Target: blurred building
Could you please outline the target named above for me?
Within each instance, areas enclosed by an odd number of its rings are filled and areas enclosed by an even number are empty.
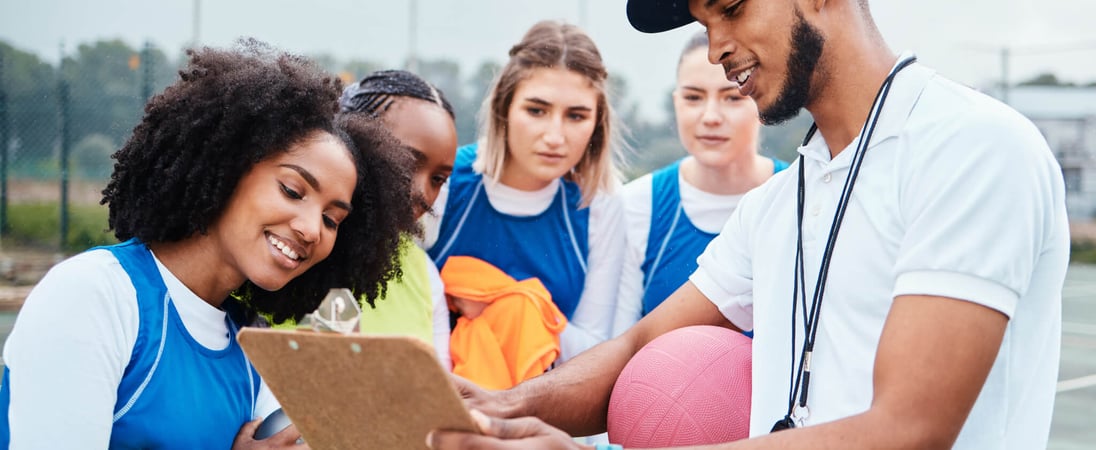
[[[1096,87],[1048,86],[1015,86],[1007,91],[1007,103],[1033,121],[1042,133],[1062,168],[1066,189],[1067,208],[1071,220],[1090,220],[1096,217]],[[995,96],[1000,99],[1004,97],[997,92]]]

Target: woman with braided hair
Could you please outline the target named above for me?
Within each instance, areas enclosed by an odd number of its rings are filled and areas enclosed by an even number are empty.
[[[457,136],[452,108],[441,91],[413,73],[401,70],[382,70],[370,74],[345,89],[340,99],[340,108],[343,113],[368,116],[379,121],[400,141],[415,161],[411,194],[417,218],[426,215],[452,171],[456,150]],[[387,287],[386,300],[363,310],[361,331],[367,333],[388,333],[411,334],[434,344],[439,359],[446,368],[450,367],[449,343],[450,319],[443,286],[437,268],[422,249],[410,238],[404,238],[400,250],[401,279],[390,281]]]
[[[293,426],[260,442],[253,437],[260,420],[279,407],[235,341],[236,330],[262,314],[278,321],[297,319],[316,308],[330,288],[350,287],[371,302],[383,294],[385,282],[399,273],[394,258],[402,235],[416,228],[408,198],[411,161],[385,129],[364,119],[336,118],[340,82],[303,58],[277,52],[256,41],[244,41],[237,50],[200,49],[188,51],[190,60],[174,84],[150,100],[130,139],[114,156],[117,162],[102,201],[109,206],[109,224],[121,244],[89,250],[55,265],[28,296],[3,351],[5,366],[0,394],[0,448],[242,448],[294,446],[299,434]]]

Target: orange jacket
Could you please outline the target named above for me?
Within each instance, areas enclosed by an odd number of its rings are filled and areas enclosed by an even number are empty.
[[[560,354],[559,336],[568,321],[551,299],[551,295],[539,279],[534,278],[518,281],[494,266],[477,258],[465,256],[451,256],[440,272],[451,309],[455,309],[452,302],[453,297],[488,304],[477,318],[460,317],[451,335],[450,350],[453,363],[453,372],[487,389],[506,389],[546,371]]]

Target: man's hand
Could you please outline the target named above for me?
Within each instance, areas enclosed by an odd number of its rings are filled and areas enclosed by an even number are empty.
[[[302,442],[297,443],[301,436],[295,425],[291,425],[263,440],[254,440],[254,434],[264,419],[258,419],[245,423],[241,428],[233,442],[232,449],[237,450],[251,450],[278,449],[309,450],[308,446]]]
[[[469,380],[454,374],[450,374],[451,380],[460,395],[464,401],[465,407],[471,410],[477,410],[494,417],[507,417],[506,411],[508,410],[503,400],[503,391],[488,391],[479,387]]]
[[[427,435],[427,443],[431,448],[440,450],[449,449],[526,449],[567,450],[590,449],[590,447],[578,444],[567,434],[546,424],[535,417],[524,417],[513,419],[490,418],[477,410],[472,410],[471,414],[482,434],[452,431],[436,430]]]

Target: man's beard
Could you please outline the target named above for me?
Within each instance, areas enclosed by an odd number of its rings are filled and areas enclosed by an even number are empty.
[[[776,125],[789,120],[797,116],[802,108],[806,106],[810,98],[811,88],[811,79],[822,53],[825,40],[818,30],[806,22],[800,12],[796,10],[796,22],[790,39],[792,51],[788,56],[787,67],[787,76],[776,100],[770,106],[759,112],[760,120],[767,125]]]

